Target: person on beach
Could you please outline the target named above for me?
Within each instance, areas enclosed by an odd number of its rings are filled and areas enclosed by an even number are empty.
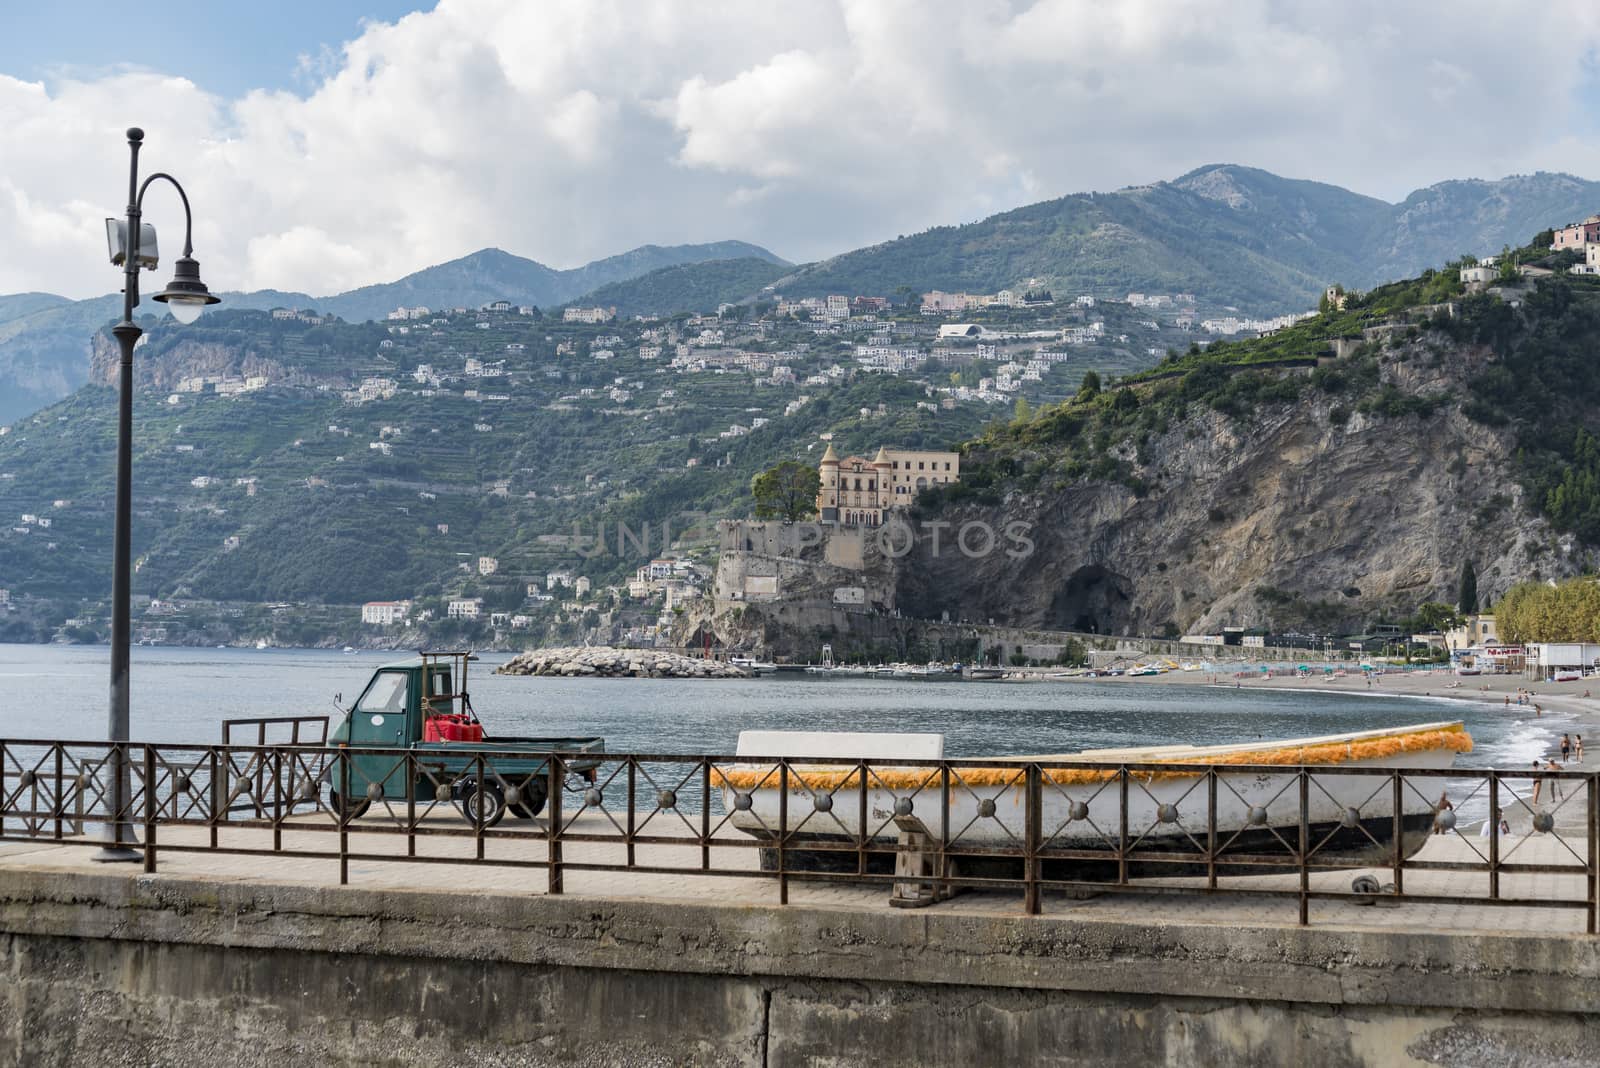
[[[1511,698],[1509,694],[1505,695],[1505,707],[1509,708],[1511,704]]]
[[[1433,834],[1440,835],[1447,833],[1446,828],[1440,823],[1439,818],[1445,811],[1453,810],[1453,804],[1449,801],[1447,793],[1441,793],[1441,797],[1435,808],[1435,820],[1433,830]]]
[[[1558,779],[1551,779],[1550,784],[1549,801],[1558,802],[1563,799],[1562,782]],[[1559,772],[1563,770],[1563,764],[1551,759],[1546,765],[1546,770]]]
[[[1535,805],[1539,804],[1540,795],[1544,780],[1536,778],[1533,783],[1531,798],[1531,803]],[[1535,771],[1539,770],[1541,766],[1539,761],[1536,759],[1532,762],[1532,766]]]
[[[1536,703],[1533,705],[1537,718],[1542,716],[1542,706]]]
[[[1575,736],[1575,758],[1577,764],[1583,764],[1583,742],[1581,734]]]
[[[1560,758],[1563,764],[1570,758],[1571,745],[1569,735],[1563,732],[1559,742]]]
[[[1508,820],[1502,816],[1499,822],[1499,833],[1502,838],[1510,837],[1512,833]]]

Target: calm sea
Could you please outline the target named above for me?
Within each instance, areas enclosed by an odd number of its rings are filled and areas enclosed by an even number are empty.
[[[612,752],[733,753],[741,729],[787,729],[943,732],[949,756],[1053,752],[1136,744],[1215,743],[1304,736],[1464,718],[1477,744],[1462,766],[1527,767],[1573,722],[1551,713],[1538,720],[1475,702],[1376,695],[1129,684],[917,683],[782,675],[745,681],[567,680],[492,675],[497,658],[485,657],[470,682],[474,705],[491,734],[600,735]],[[222,718],[333,713],[336,693],[353,702],[373,669],[404,654],[140,647],[132,652],[132,736],[136,741],[219,742]],[[0,681],[7,696],[0,708],[0,738],[96,739],[105,737],[109,653],[105,647],[0,645]]]

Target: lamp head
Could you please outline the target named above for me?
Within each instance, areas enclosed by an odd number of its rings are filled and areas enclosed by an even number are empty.
[[[174,277],[163,292],[155,295],[152,300],[167,304],[170,312],[179,323],[188,324],[196,320],[205,306],[220,303],[220,298],[211,294],[200,278],[198,262],[190,256],[183,256],[175,262]]]

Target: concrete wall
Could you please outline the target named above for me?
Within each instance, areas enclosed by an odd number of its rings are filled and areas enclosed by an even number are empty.
[[[862,1064],[1246,1065],[1539,1064],[1544,1068],[1600,1062],[1600,954],[1593,938],[1220,926],[1158,922],[1129,923],[1073,921],[1069,912],[1047,917],[737,906],[252,885],[127,875],[82,876],[0,869],[0,1065],[469,1064],[473,1065]]]

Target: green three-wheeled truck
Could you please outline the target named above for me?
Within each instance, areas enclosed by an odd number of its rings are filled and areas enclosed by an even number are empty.
[[[604,749],[603,739],[590,737],[508,737],[487,735],[471,704],[467,688],[467,667],[476,657],[466,652],[422,652],[416,658],[379,667],[327,740],[332,753],[323,773],[331,809],[346,819],[357,819],[376,801],[405,802],[409,797],[420,803],[449,800],[466,819],[490,828],[507,815],[534,818],[546,804],[550,780],[549,752],[595,754],[594,758],[567,759],[564,772],[592,780]]]

